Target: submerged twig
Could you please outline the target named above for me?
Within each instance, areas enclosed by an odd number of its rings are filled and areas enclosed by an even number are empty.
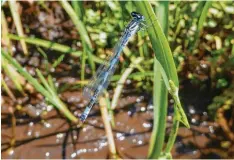
[[[101,97],[99,100],[100,104],[100,108],[102,115],[103,122],[105,127],[105,130],[109,146],[109,151],[111,155],[111,158],[116,158],[117,154],[116,150],[115,143],[112,130],[111,125],[109,119],[107,107],[106,101],[104,97]]]

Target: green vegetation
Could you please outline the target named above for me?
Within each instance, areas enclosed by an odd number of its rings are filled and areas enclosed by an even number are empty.
[[[127,23],[131,20],[130,13],[135,10],[145,16],[147,27],[142,29],[130,42],[124,50],[115,74],[108,89],[114,91],[113,96],[105,92],[105,99],[102,99],[102,107],[108,107],[101,110],[102,117],[112,117],[111,122],[107,118],[103,118],[105,128],[108,133],[108,140],[111,144],[110,152],[114,158],[118,157],[111,128],[115,128],[114,111],[121,96],[125,83],[128,79],[132,79],[132,84],[138,93],[147,93],[152,95],[154,114],[152,132],[148,154],[148,159],[167,158],[172,158],[171,152],[180,126],[191,127],[185,113],[186,108],[180,98],[180,93],[183,88],[181,83],[188,80],[191,85],[197,86],[201,90],[209,89],[219,92],[207,109],[212,117],[221,123],[220,119],[225,119],[225,112],[233,113],[233,103],[234,45],[234,9],[233,2],[189,2],[177,1],[173,2],[161,1],[109,1],[87,2],[63,0],[59,2],[49,2],[39,1],[33,3],[47,13],[54,12],[47,6],[51,3],[55,3],[60,7],[62,15],[53,17],[59,26],[52,28],[55,23],[46,21],[39,15],[40,9],[33,16],[38,16],[39,22],[34,22],[40,27],[36,30],[32,24],[19,13],[18,5],[22,2],[10,1],[2,5],[2,36],[1,63],[3,71],[2,82],[3,91],[15,102],[20,91],[20,96],[31,96],[24,88],[26,81],[32,85],[36,91],[42,95],[47,103],[51,104],[67,119],[77,125],[79,121],[70,109],[60,98],[60,93],[66,90],[78,90],[82,93],[82,87],[96,71],[96,67],[102,63],[110,56],[115,45],[118,41]],[[63,84],[56,86],[56,80],[52,77],[61,76],[57,70],[63,63],[70,64],[70,70],[75,68],[75,74],[71,74],[77,79],[74,84]],[[45,66],[34,66],[35,75],[31,75],[26,69],[29,58],[34,56],[35,51],[40,53],[40,61],[46,60]],[[167,111],[169,99],[174,102],[173,121],[169,136],[166,138]],[[17,55],[26,56],[27,62],[18,62]],[[6,77],[12,80],[14,86],[7,86]],[[230,129],[223,128],[224,132],[230,132]],[[14,27],[9,27],[9,20]],[[16,50],[11,50],[13,45]],[[222,113],[222,117],[217,114]]]

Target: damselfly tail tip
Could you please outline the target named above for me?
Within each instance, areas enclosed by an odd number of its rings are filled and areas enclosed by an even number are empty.
[[[88,115],[83,113],[80,117],[81,122],[84,122],[86,119]]]

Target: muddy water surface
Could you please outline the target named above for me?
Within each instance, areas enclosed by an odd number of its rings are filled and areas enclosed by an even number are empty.
[[[107,158],[111,156],[108,153],[108,145],[98,105],[96,105],[82,128],[76,126],[72,126],[63,118],[58,113],[52,106],[46,105],[43,101],[39,101],[35,98],[30,98],[30,100],[25,100],[26,109],[23,112],[17,111],[14,116],[9,113],[9,106],[13,105],[8,97],[3,97],[2,112],[2,158],[39,158],[43,159],[66,158]],[[153,110],[148,98],[139,95],[135,96],[133,95],[120,99],[118,107],[115,111],[115,127],[113,128],[114,136],[119,156],[123,158],[146,158],[152,129],[153,115]],[[191,129],[187,129],[181,125],[176,142],[172,152],[174,158],[199,158],[209,156],[218,158],[214,151],[209,149],[211,141],[218,138],[214,133],[218,127],[214,122],[209,122],[208,117],[206,112],[199,113],[190,105],[188,113],[191,124]],[[82,100],[82,93],[74,91],[66,91],[60,97],[68,104],[75,115],[79,115],[87,102]],[[169,106],[169,112],[167,130],[167,134],[169,134],[172,121],[172,113],[170,113],[171,108]],[[16,126],[12,128],[13,117],[15,117],[16,122]],[[10,148],[10,143],[14,143],[14,148]]]

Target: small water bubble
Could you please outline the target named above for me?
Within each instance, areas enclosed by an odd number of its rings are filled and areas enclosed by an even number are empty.
[[[12,47],[12,52],[16,52],[16,47]]]
[[[56,85],[54,86],[58,88],[59,87],[59,83],[57,82],[53,84]]]
[[[126,82],[126,84],[131,84],[131,80],[129,79],[127,79]]]
[[[139,145],[143,144],[143,142],[144,141],[140,140],[136,143]]]
[[[131,141],[134,143],[138,142],[137,141],[135,138]]]
[[[29,125],[31,128],[34,124],[34,122],[30,122]]]
[[[192,123],[196,123],[198,121],[194,118],[192,118],[191,121]]]
[[[138,103],[142,101],[143,99],[144,101],[144,96],[141,96],[137,98],[136,101]]]
[[[209,126],[209,129],[210,133],[214,133],[214,127],[213,126]]]
[[[118,138],[123,135],[121,134],[123,133],[116,133],[116,137]]]
[[[46,128],[51,128],[51,124],[47,122],[45,122],[44,125]]]
[[[116,135],[117,139],[121,141],[125,139],[125,136],[121,133],[116,133]]]
[[[14,150],[12,149],[11,148],[8,152],[8,153],[11,157],[14,153]]]
[[[207,121],[204,121],[200,124],[203,126],[207,126]]]
[[[148,107],[149,109],[153,109],[154,105],[153,107],[153,104],[149,104]]]
[[[77,105],[80,109],[81,108],[85,107],[85,104],[87,103],[80,103]]]
[[[147,123],[145,122],[142,124],[144,128],[150,128],[152,126],[151,123]]]
[[[51,105],[47,105],[46,110],[48,112],[52,110],[53,108],[53,106]]]
[[[141,107],[141,111],[143,112],[147,109],[145,107]]]
[[[74,114],[76,116],[80,116],[80,115],[79,111],[75,111]]]
[[[87,151],[87,149],[80,149],[76,151],[77,156],[78,155],[82,153],[86,153]]]
[[[50,155],[50,152],[46,152],[45,155],[47,157],[51,156]]]
[[[99,149],[101,149],[106,146],[107,146],[107,141],[105,140],[100,140],[99,145]]]
[[[64,133],[60,133],[56,135],[56,143],[60,143],[60,142],[62,139],[64,135],[62,134]]]
[[[196,111],[195,110],[194,106],[188,106],[189,110],[190,115],[191,114],[195,114]]]
[[[63,133],[59,133],[55,136],[60,139],[63,138],[64,134],[63,136]]]
[[[85,153],[87,152],[87,149],[83,149],[82,152]]]
[[[135,129],[131,129],[130,131],[130,135],[131,134],[135,133]]]
[[[172,105],[174,103],[174,99],[170,99],[169,101]]]
[[[79,48],[80,47],[82,46],[81,42],[78,41],[76,44]]]
[[[31,130],[27,132],[27,136],[31,136],[32,135],[32,131]]]
[[[32,76],[36,76],[34,75],[36,74],[34,69],[30,68],[28,71],[28,74],[29,72]]]
[[[201,64],[200,64],[202,68],[207,68],[207,64],[203,64],[205,63]]]
[[[120,139],[118,140],[122,141],[126,138],[123,136],[122,136],[118,138]]]
[[[136,100],[137,104],[138,103],[141,101],[138,97]]]
[[[87,130],[87,128],[85,127],[81,130],[84,132],[88,131]]]
[[[78,136],[77,138],[77,135],[74,135],[73,138],[75,140],[77,140]]]
[[[75,158],[77,154],[75,152],[71,154],[71,158]]]
[[[88,121],[93,125],[94,125],[98,123],[98,120],[96,119],[91,120],[93,121]]]
[[[127,112],[129,116],[133,114],[131,113],[133,112],[129,111]]]
[[[80,149],[76,151],[76,154],[79,155],[80,154],[82,149]]]
[[[51,73],[55,72],[55,68],[53,66],[51,69],[50,67],[50,72],[53,72]]]
[[[94,148],[94,152],[97,152],[98,150],[98,148]]]
[[[42,109],[43,111],[47,111],[47,106],[43,106]]]
[[[173,117],[170,115],[168,116],[168,120],[170,120],[171,121]]]
[[[38,117],[41,113],[41,111],[37,110],[36,109],[36,114]]]
[[[40,132],[38,131],[34,133],[34,135],[36,138],[40,137]]]

